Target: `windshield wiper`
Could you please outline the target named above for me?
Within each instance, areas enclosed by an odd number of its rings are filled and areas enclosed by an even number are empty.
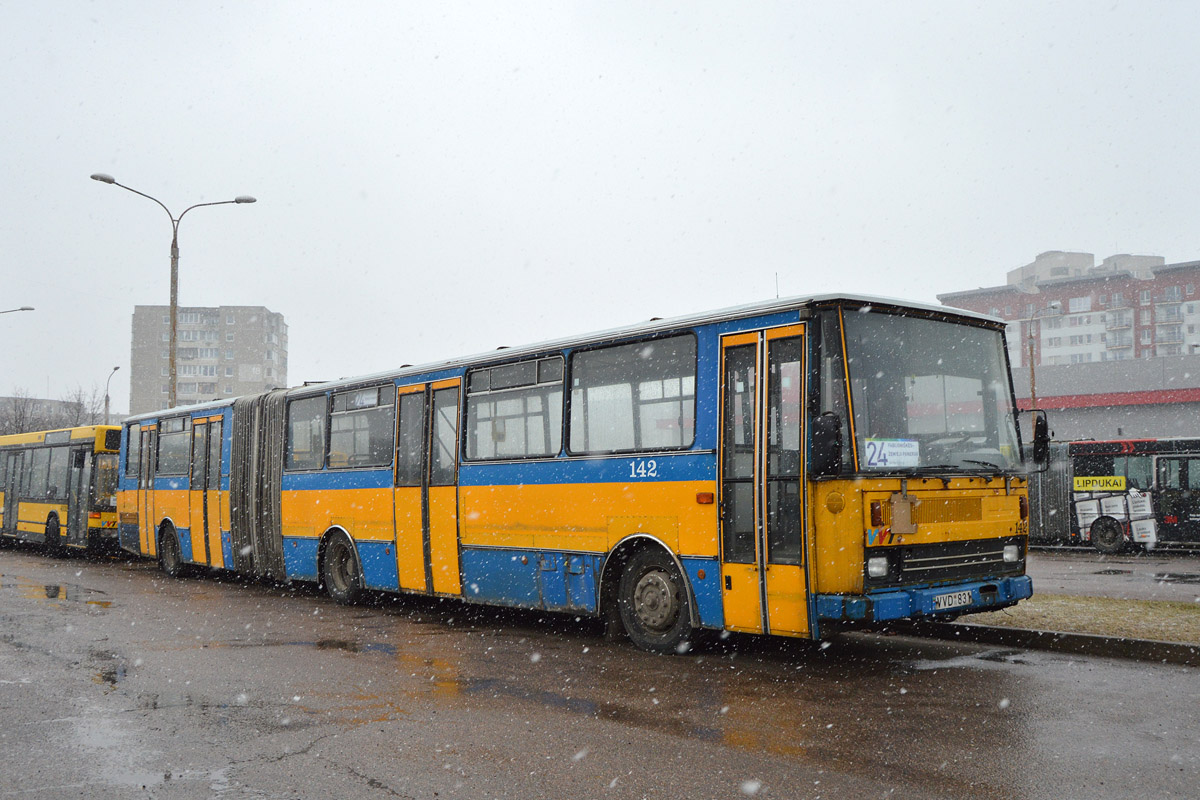
[[[968,464],[972,464],[982,466],[998,472],[1002,471],[1002,468],[998,465],[994,463],[986,461],[971,459],[962,459],[963,463]]]

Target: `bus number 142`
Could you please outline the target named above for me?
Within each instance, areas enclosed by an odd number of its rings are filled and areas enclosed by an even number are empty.
[[[656,460],[638,460],[630,462],[631,473],[630,478],[658,478],[657,465]]]

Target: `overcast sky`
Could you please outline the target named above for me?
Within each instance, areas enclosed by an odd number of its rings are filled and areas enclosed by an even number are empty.
[[[44,2],[0,0],[0,259],[0,309],[32,305],[37,311],[0,315],[0,392],[56,397],[102,384],[114,365],[113,410],[127,409],[132,306],[168,302],[170,221],[151,201],[87,178],[99,171],[163,201],[176,215],[190,204],[254,195],[258,204],[195,209],[180,224],[180,305],[264,305],[285,315],[290,328],[289,384],[341,377],[776,296],[847,290],[936,303],[936,294],[1004,283],[1004,273],[1051,249],[1155,254],[1173,262],[1200,259],[1197,164],[1200,6],[1189,3],[558,3]]]

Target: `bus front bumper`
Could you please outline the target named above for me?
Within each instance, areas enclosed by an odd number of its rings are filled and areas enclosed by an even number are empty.
[[[931,587],[890,589],[859,596],[837,595],[817,595],[817,613],[820,620],[856,622],[878,622],[901,619],[942,616],[993,610],[1012,605],[1018,601],[1032,596],[1032,582],[1030,576],[1025,575],[989,581],[971,582]]]

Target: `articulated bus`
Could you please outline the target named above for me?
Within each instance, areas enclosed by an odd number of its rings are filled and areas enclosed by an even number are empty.
[[[117,426],[88,426],[66,429],[0,436],[0,536],[44,544],[53,550],[64,547],[79,548],[115,545],[118,535],[116,496],[121,428]]]
[[[1001,322],[972,312],[855,296],[825,296],[763,303],[369,376],[139,415],[124,425],[119,499],[121,544],[129,551],[158,559],[170,575],[195,564],[284,581],[319,581],[336,600],[350,603],[366,590],[416,593],[475,602],[596,615],[649,651],[681,651],[697,628],[820,638],[844,623],[951,616],[1009,606],[1032,594],[1025,568],[1028,533],[1027,478]]]
[[[1030,488],[1034,524],[1030,539],[1036,544],[1057,545],[1089,545],[1103,553],[1112,554],[1135,548],[1152,549],[1161,544],[1200,544],[1200,438],[1056,442],[1050,446],[1049,470],[1034,477]]]

